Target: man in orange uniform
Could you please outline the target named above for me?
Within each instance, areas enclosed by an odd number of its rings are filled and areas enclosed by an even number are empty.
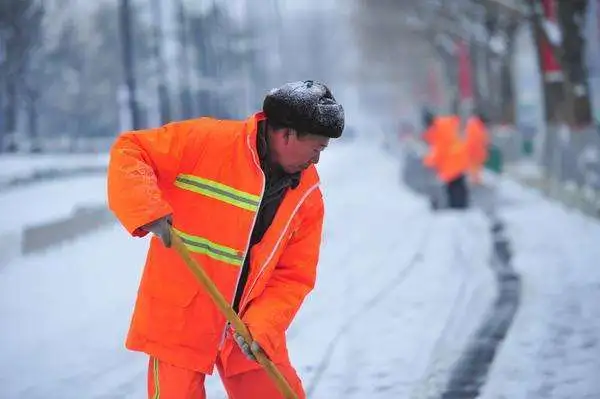
[[[487,130],[485,124],[485,119],[482,114],[476,114],[468,119],[466,127],[466,146],[470,161],[469,172],[470,182],[476,185],[480,185],[482,183],[481,172],[488,155],[488,149],[489,139]]]
[[[263,101],[263,110],[242,121],[218,120],[206,117],[171,123],[156,129],[126,132],[118,137],[112,148],[108,173],[108,205],[129,233],[138,237],[153,233],[126,343],[128,349],[149,354],[148,393],[150,398],[187,399],[205,398],[204,379],[216,367],[231,399],[280,398],[281,394],[253,357],[250,347],[263,351],[278,367],[300,397],[305,397],[301,381],[290,363],[286,346],[285,333],[306,296],[314,287],[321,240],[324,206],[315,164],[331,138],[339,138],[344,128],[344,111],[326,86],[313,80],[286,84],[268,93]],[[233,331],[217,308],[170,246],[169,230],[171,225],[248,327],[254,341],[246,342]]]
[[[445,187],[448,207],[452,209],[463,209],[468,207],[469,203],[468,188],[465,179],[465,174],[468,168],[468,158],[465,146],[461,139],[459,134],[460,124],[460,118],[455,115],[430,117],[426,132],[424,134],[424,139],[429,145],[429,150],[423,161],[424,165],[434,170],[439,181],[443,183]]]

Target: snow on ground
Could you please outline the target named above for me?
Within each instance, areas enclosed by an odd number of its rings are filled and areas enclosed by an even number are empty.
[[[399,184],[398,162],[373,143],[359,142],[334,146],[323,155],[320,167],[327,207],[323,249],[317,286],[288,332],[290,354],[312,398],[368,398],[427,397],[430,387],[443,384],[443,377],[495,294],[487,263],[490,248],[487,222],[479,212],[431,214],[424,201]],[[46,253],[17,260],[0,271],[0,385],[4,398],[62,398],[139,398],[145,396],[146,356],[126,351],[123,346],[148,241],[129,238],[120,226],[112,226]],[[213,399],[225,397],[219,379],[214,376],[207,379],[207,393]],[[65,194],[57,190],[56,198],[45,195],[46,201],[58,202]]]
[[[598,377],[600,369],[600,305],[600,223],[562,206],[543,199],[532,191],[510,182],[504,182],[501,186],[504,205],[499,215],[505,220],[513,251],[513,266],[521,276],[522,284],[521,303],[512,326],[490,371],[489,379],[480,398],[485,399],[519,399],[600,398],[600,381]]]
[[[125,352],[123,346],[129,315],[134,299],[147,241],[130,239],[119,226],[111,226],[93,235],[56,249],[44,255],[36,255],[13,262],[0,271],[0,319],[2,323],[0,330],[0,384],[3,398],[76,398],[123,397],[120,392],[132,392],[128,385],[139,387],[138,381],[144,378],[142,356]]]
[[[67,216],[79,206],[100,206],[106,203],[106,178],[103,174],[98,176],[75,177],[46,181],[0,193],[0,233],[16,231],[21,231],[24,227],[41,224]]]
[[[360,167],[346,166],[346,177],[353,180],[354,184],[340,185],[337,176],[323,175],[326,198],[329,204],[324,249],[318,287],[290,331],[290,345],[293,359],[312,398],[367,398],[425,397],[431,385],[440,386],[440,371],[446,371],[464,343],[463,338],[475,328],[493,295],[493,284],[487,263],[490,246],[486,223],[478,212],[463,215],[450,213],[433,215],[426,202],[399,184],[398,160],[392,155],[370,147],[361,147]],[[315,387],[315,375],[319,375],[321,365],[327,366]],[[330,361],[323,363],[323,355],[328,356]],[[479,302],[472,302],[477,295]]]
[[[32,176],[37,172],[51,170],[74,170],[83,167],[99,167],[106,166],[108,162],[108,154],[104,153],[96,154],[3,154],[0,158],[0,183],[4,183],[15,178],[22,178]]]
[[[328,366],[313,393],[313,398],[425,398],[443,387],[449,369],[466,343],[469,334],[474,331],[490,302],[494,291],[486,262],[489,247],[482,246],[486,240],[486,227],[476,215],[423,215],[408,207],[405,214],[387,215],[379,214],[380,219],[367,223],[375,230],[387,231],[368,243],[377,251],[354,254],[346,263],[348,270],[342,278],[346,280],[343,294],[339,296],[340,306],[333,306],[325,319],[299,325],[307,339],[299,344],[296,353],[302,353],[304,357],[295,363],[304,366],[301,371],[310,390],[315,373],[314,365],[319,363],[324,351],[307,352],[305,346],[310,334],[318,335],[326,344],[337,338]],[[315,297],[323,308],[325,302],[322,297]],[[323,331],[323,326],[330,324],[331,332]],[[478,228],[479,237],[474,237],[473,227]],[[390,226],[399,226],[390,232]]]

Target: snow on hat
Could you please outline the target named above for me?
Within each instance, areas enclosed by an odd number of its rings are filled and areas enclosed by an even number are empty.
[[[322,83],[310,80],[287,83],[280,87],[271,90],[265,97],[263,104],[263,111],[268,119],[279,125],[295,129],[300,132],[306,132],[333,138],[339,138],[342,134],[344,127],[344,111],[342,105],[337,103],[328,87]]]

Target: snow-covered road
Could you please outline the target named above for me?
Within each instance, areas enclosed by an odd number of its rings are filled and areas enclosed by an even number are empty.
[[[313,398],[358,397],[395,397],[409,394],[428,383],[435,373],[431,367],[456,355],[459,339],[440,339],[442,331],[458,334],[471,329],[476,318],[468,316],[483,310],[486,301],[473,298],[491,298],[486,260],[487,226],[479,214],[434,216],[423,201],[398,184],[398,161],[384,154],[373,144],[344,143],[324,157],[321,167],[327,210],[323,252],[318,283],[289,332],[291,357]],[[140,398],[145,390],[145,356],[125,351],[123,344],[147,243],[129,238],[119,226],[112,226],[97,233],[43,255],[21,259],[10,264],[0,275],[0,317],[4,325],[0,332],[0,384],[7,398],[47,398],[50,394],[62,398]],[[210,397],[223,397],[218,378],[208,379],[207,387]]]
[[[370,142],[348,142],[333,146],[323,157],[320,169],[327,208],[323,248],[317,285],[288,332],[290,354],[311,398],[434,398],[445,388],[449,373],[496,297],[495,279],[489,266],[492,244],[489,222],[481,211],[431,213],[426,200],[400,184],[399,160]],[[43,254],[14,260],[0,271],[0,398],[132,398],[145,396],[146,356],[126,351],[123,345],[148,241],[130,238],[120,226],[113,225]],[[500,212],[514,247],[514,268],[523,275],[523,297],[519,312],[499,353],[481,398],[580,397],[582,392],[600,393],[595,375],[600,364],[596,339],[600,334],[599,313],[595,310],[600,298],[600,273],[597,266],[600,226],[564,211],[507,183],[498,183]],[[207,378],[208,398],[217,399],[226,397],[217,376]],[[104,193],[104,181],[91,179],[99,192]],[[569,366],[568,376],[560,373],[563,365]],[[49,203],[59,200],[48,196]]]

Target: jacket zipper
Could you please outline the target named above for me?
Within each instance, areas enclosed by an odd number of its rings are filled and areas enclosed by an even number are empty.
[[[250,228],[242,262],[238,273],[236,282],[233,293],[233,300],[235,300],[235,296],[240,282],[241,273],[246,259],[248,255],[251,238],[258,215],[263,198],[265,189],[266,179],[265,175],[255,157],[253,152],[253,160],[261,174],[262,182],[261,195],[259,201],[258,208],[254,216],[252,224]],[[229,322],[226,320],[221,336],[220,342],[218,348],[219,352],[222,349],[225,339]],[[251,136],[248,136],[247,141],[248,146],[251,148],[249,141]],[[240,303],[241,306],[241,300]]]

